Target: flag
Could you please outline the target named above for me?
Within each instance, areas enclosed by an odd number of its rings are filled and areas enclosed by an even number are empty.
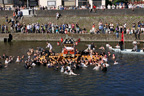
[[[80,38],[79,37],[78,42],[80,42]]]
[[[124,32],[122,30],[121,40],[124,44]]]

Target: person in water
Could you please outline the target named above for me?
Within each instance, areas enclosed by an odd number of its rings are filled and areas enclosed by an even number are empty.
[[[27,56],[28,54],[27,60],[25,62],[25,67],[26,69],[30,69],[33,68],[33,67],[38,65],[39,66],[46,66],[47,68],[51,68],[55,70],[55,71],[59,71],[65,74],[70,75],[79,75],[75,73],[75,70],[77,70],[81,68],[86,67],[93,65],[95,65],[95,68],[92,70],[103,70],[101,71],[105,72],[107,71],[108,63],[107,65],[108,59],[108,58],[111,54],[109,51],[108,57],[105,52],[93,52],[92,55],[92,59],[91,57],[88,53],[88,55],[83,55],[78,58],[73,59],[65,58],[60,58],[56,57],[52,58],[50,57],[46,57],[46,50],[42,48],[37,48],[39,49],[33,50],[35,49],[29,50]],[[91,47],[90,49],[92,49]],[[29,57],[30,55],[30,59]],[[18,56],[17,58],[19,58]],[[61,69],[60,67],[61,65]],[[47,43],[48,45],[48,42]],[[18,60],[19,62],[19,59]]]
[[[9,57],[5,54],[3,54],[2,57],[2,59],[5,59]]]
[[[120,46],[118,44],[114,47],[117,49],[120,49]]]
[[[3,68],[3,66],[1,62],[0,63],[0,68]]]
[[[120,48],[122,51],[123,49],[123,41],[121,41],[119,42]]]
[[[94,43],[91,43],[90,48],[90,55],[92,59],[93,50],[94,52],[95,48],[95,47]]]
[[[46,48],[49,48],[49,52],[52,52],[52,48],[53,48],[51,44],[48,42],[45,43],[47,44]]]
[[[17,56],[16,63],[20,63],[21,59],[20,56]]]
[[[102,47],[98,48],[104,51],[105,50],[104,46],[100,46]]]
[[[99,71],[101,66],[100,64],[96,64],[94,68],[92,69],[98,71]]]
[[[8,64],[12,61],[8,58],[6,58],[5,63],[5,67],[8,67]]]
[[[103,66],[101,70],[104,72],[107,72],[107,68],[105,64],[103,64]]]
[[[133,46],[134,46],[132,50],[133,51],[137,51],[138,50],[137,45],[137,41],[135,41],[137,40],[133,41]]]

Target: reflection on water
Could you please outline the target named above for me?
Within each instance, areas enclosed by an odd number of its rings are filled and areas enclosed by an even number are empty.
[[[82,95],[80,96],[88,95],[95,96],[93,95],[108,96],[128,96],[132,95],[133,96],[137,95],[139,96],[143,96],[144,90],[144,84],[143,82],[144,78],[143,74],[144,66],[144,59],[143,61],[144,56],[132,55],[122,55],[116,54],[117,59],[119,63],[120,64],[114,66],[112,60],[109,61],[110,67],[108,68],[108,72],[105,74],[99,71],[100,72],[94,71],[92,70],[93,66],[88,67],[88,68],[78,70],[75,72],[81,75],[77,76],[68,76],[60,73],[60,72],[41,66],[37,66],[34,68],[30,70],[25,69],[23,66],[25,64],[21,63],[22,64],[11,63],[7,69],[1,69],[0,72],[0,96],[46,96],[50,95],[54,96],[58,96],[62,95],[67,96]],[[0,56],[4,53],[15,56],[20,55],[26,55],[26,51],[31,47],[35,48],[39,46],[44,47],[46,46],[45,42],[12,42],[11,44],[0,42]],[[77,46],[78,50],[83,50],[86,48],[86,44],[90,44],[90,42],[82,42]],[[50,42],[53,46],[55,52],[60,52],[62,47],[60,46],[56,46],[56,42]],[[96,43],[95,41],[95,46],[96,44],[98,49],[101,45],[105,46],[105,43]],[[132,47],[131,43],[127,43],[125,47],[128,48],[132,48]],[[114,47],[117,43],[111,43]]]

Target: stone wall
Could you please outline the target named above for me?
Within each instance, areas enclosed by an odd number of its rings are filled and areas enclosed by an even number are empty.
[[[13,11],[9,11],[8,10],[4,11],[0,11],[0,17],[2,17],[6,15],[7,14],[9,16],[13,16]]]
[[[36,10],[35,12],[36,16],[41,17],[42,17],[56,16],[57,11],[58,12],[63,16],[101,16],[99,15],[106,16],[114,16],[115,14],[115,16],[119,15],[117,16],[122,15],[131,15],[129,16],[133,15],[138,16],[143,16],[144,14],[144,9],[134,9],[134,11],[133,11],[130,9],[108,9],[104,10],[96,10],[95,14],[94,12],[89,12],[89,10]],[[12,16],[13,11],[0,11],[0,16],[5,16],[7,14],[8,16]]]
[[[67,37],[66,36],[65,34],[20,34],[16,33],[11,35],[13,35],[13,40],[16,41],[48,41],[46,40],[51,41],[60,41],[62,37],[63,38]],[[70,34],[69,36],[73,38],[74,40],[78,40],[80,37],[81,41],[96,41],[111,42],[118,41],[122,38],[121,37],[119,38],[115,38],[117,37],[113,34]],[[124,40],[128,42],[129,41],[133,41],[135,39],[134,35],[129,35],[125,34],[124,36]],[[5,39],[3,38],[8,38],[9,34],[1,34],[0,37],[0,41],[2,41]],[[144,39],[144,34],[141,34],[141,41],[143,41]]]
[[[138,16],[143,16],[144,14],[144,9],[134,9],[134,11],[130,9],[109,9],[105,10],[96,10],[95,14],[94,12],[89,12],[89,10],[41,10],[35,11],[36,15],[39,16],[49,16],[47,17],[52,16],[56,16],[57,11],[58,12],[63,16],[101,16],[99,15],[106,16],[115,16],[119,15],[117,16],[124,15],[131,15],[129,16],[133,15]]]

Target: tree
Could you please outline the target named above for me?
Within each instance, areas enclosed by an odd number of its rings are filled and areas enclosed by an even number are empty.
[[[114,4],[118,3],[119,2],[127,3],[129,1],[127,0],[114,0],[113,3]]]
[[[106,0],[106,9],[108,5],[112,5],[112,2],[108,0]]]

